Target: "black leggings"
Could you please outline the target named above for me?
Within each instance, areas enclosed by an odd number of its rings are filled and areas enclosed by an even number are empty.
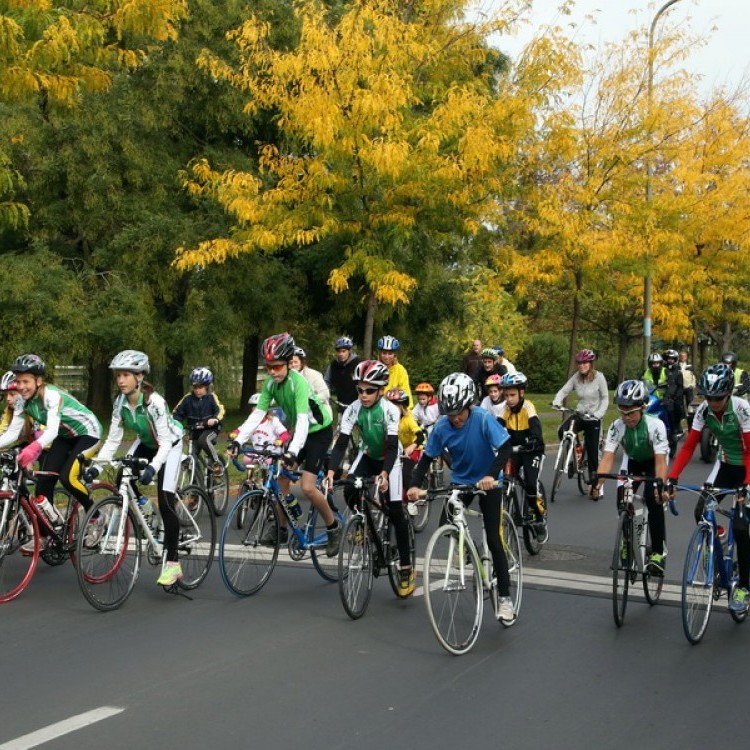
[[[596,472],[598,468],[599,458],[599,447],[601,424],[601,420],[584,420],[571,415],[562,423],[558,429],[558,436],[561,440],[563,432],[568,429],[571,421],[575,420],[575,432],[584,432],[584,443],[587,461],[590,473]]]
[[[220,461],[215,446],[219,434],[212,428],[208,428],[193,436],[193,454],[197,457],[201,451],[206,453],[215,464]]]
[[[643,498],[648,510],[648,522],[652,552],[663,555],[666,532],[664,506],[656,501],[654,482],[644,483]],[[629,458],[626,471],[632,474],[655,477],[655,460],[637,461]],[[636,491],[640,483],[636,482],[633,487]]]
[[[78,454],[93,455],[92,448],[99,444],[99,439],[91,436],[81,436],[73,438],[58,435],[53,441],[49,449],[43,455],[41,465],[42,471],[55,472],[59,476],[39,476],[36,482],[35,489],[37,495],[43,495],[52,501],[55,485],[59,477],[62,486],[69,492],[88,510],[92,504],[86,486],[80,481],[80,464],[77,459]]]

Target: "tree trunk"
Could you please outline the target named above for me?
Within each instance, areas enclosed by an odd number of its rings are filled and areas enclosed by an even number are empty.
[[[625,378],[625,366],[627,351],[631,337],[626,329],[619,331],[618,342],[617,380],[618,384],[623,382]]]
[[[90,362],[87,367],[88,373],[88,383],[86,403],[100,419],[110,419],[112,411],[113,396],[112,375],[107,362]]]
[[[243,343],[242,368],[242,383],[239,407],[242,413],[249,413],[248,400],[256,391],[258,375],[258,355],[260,344],[260,339],[258,334],[254,334],[246,337]]]
[[[577,349],[577,343],[581,309],[580,298],[582,287],[582,277],[580,272],[574,272],[575,287],[573,299],[573,304],[569,353],[569,358],[568,377],[570,377],[576,369],[575,356]]]
[[[377,301],[372,290],[369,294],[366,314],[363,347],[363,357],[369,359],[372,353],[373,339],[373,334],[375,315],[377,308]]]
[[[183,381],[182,377],[184,365],[184,358],[182,353],[173,353],[167,352],[167,357],[164,378],[164,397],[168,405],[172,408],[176,406],[184,394]]]

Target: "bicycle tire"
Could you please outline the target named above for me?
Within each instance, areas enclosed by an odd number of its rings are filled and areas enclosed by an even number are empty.
[[[309,521],[312,529],[312,539],[308,541],[311,560],[316,571],[325,581],[333,583],[339,580],[339,568],[338,557],[328,557],[325,550],[327,539],[327,528],[318,510],[311,505]],[[343,530],[346,522],[341,514],[337,513],[336,517]]]
[[[273,497],[262,490],[255,490],[240,496],[227,516],[222,531],[219,547],[220,572],[225,586],[235,595],[245,597],[259,592],[268,581],[277,562],[279,550],[279,521]],[[248,505],[244,522],[238,529],[235,514],[246,500]],[[266,533],[273,534],[275,530],[276,544],[261,542]],[[258,503],[252,502],[257,497]]]
[[[567,456],[569,441],[568,439],[563,439],[558,447],[558,451],[553,472],[553,479],[550,497],[550,502],[555,502],[557,494],[562,483],[563,476],[567,473],[566,467],[563,466],[563,462]]]
[[[229,494],[229,480],[227,467],[223,465],[223,474],[219,477],[215,476],[207,467],[205,480],[207,493],[211,499],[214,513],[217,517],[225,514],[227,509]]]
[[[343,531],[342,540],[338,556],[338,574],[340,598],[345,611],[350,618],[359,620],[366,612],[371,596],[374,574],[373,548],[363,516],[353,515],[348,521]]]
[[[481,626],[483,609],[483,591],[480,559],[474,546],[464,539],[464,549],[459,552],[459,531],[454,525],[447,524],[438,528],[429,540],[425,553],[423,577],[424,600],[428,618],[433,631],[440,645],[451,654],[459,655],[468,652],[475,644]]]
[[[402,599],[406,599],[412,594],[402,595],[399,588],[399,577],[400,559],[396,541],[395,528],[391,522],[387,523],[388,540],[388,544],[386,548],[388,552],[389,558],[386,562],[389,581],[392,589],[397,598]],[[415,532],[411,521],[411,517],[405,513],[408,528],[410,564],[412,568],[412,572],[416,575],[416,555]]]
[[[655,605],[658,601],[662,592],[664,580],[664,575],[661,576],[652,574],[648,571],[648,565],[646,565],[643,574],[643,587],[646,600],[650,606]]]
[[[622,511],[619,516],[612,562],[612,601],[614,622],[620,628],[624,623],[633,563],[633,523],[632,518],[626,511]]]
[[[205,579],[211,567],[214,558],[216,546],[216,522],[211,500],[207,493],[198,486],[194,485],[178,490],[177,506],[184,504],[183,495],[192,500],[196,494],[203,494],[201,502],[208,512],[204,513],[193,519],[193,526],[180,523],[178,546],[178,560],[181,565],[183,577],[177,581],[178,587],[188,590],[196,589]],[[188,511],[184,511],[177,516],[185,516]]]
[[[683,571],[681,598],[682,620],[685,636],[691,644],[698,644],[706,632],[714,598],[713,594],[714,582],[712,569],[713,555],[711,530],[706,523],[700,523],[693,532],[687,549]]]
[[[79,535],[77,543],[77,571],[79,586],[86,600],[95,608],[101,611],[111,611],[122,606],[131,593],[138,577],[141,555],[141,529],[121,496],[115,495],[99,501],[90,508],[83,521],[84,532]],[[89,525],[96,516],[104,526],[93,541],[87,532]]]
[[[187,454],[182,457],[179,470],[177,484],[177,488],[186,487],[196,483],[196,460],[194,456],[190,454]]]
[[[11,503],[5,523],[0,526],[0,603],[11,601],[23,592],[32,579],[37,567],[41,545],[37,518],[25,498],[15,498],[11,497],[0,497],[0,519],[4,513],[6,504]],[[34,545],[30,555],[23,555],[19,548],[34,539]]]
[[[537,485],[537,494],[539,499],[540,497],[543,507],[543,527],[538,530],[538,536],[539,542],[542,546],[549,540],[548,515],[548,506],[546,489],[541,479],[539,479]]]
[[[528,553],[533,556],[538,555],[541,549],[541,544],[537,530],[535,521],[528,520],[521,510],[521,520],[522,536],[524,541],[524,545]],[[518,489],[514,488],[511,507],[521,508],[525,506],[525,497],[524,500],[524,506],[522,506],[518,493]],[[532,508],[527,508],[529,514],[533,513]]]
[[[586,495],[588,492],[590,481],[590,477],[588,467],[588,462],[586,458],[582,458],[580,465],[576,467],[576,475],[578,490],[581,495]]]
[[[523,562],[517,529],[511,516],[507,511],[503,511],[501,518],[501,538],[506,556],[510,581],[510,594],[515,614],[513,621],[500,621],[504,627],[511,627],[517,620],[521,608],[523,588]]]

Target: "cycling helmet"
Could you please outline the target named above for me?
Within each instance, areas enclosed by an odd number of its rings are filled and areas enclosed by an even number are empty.
[[[700,378],[698,385],[698,392],[704,396],[715,397],[720,397],[728,395],[732,393],[734,386],[734,375],[730,367],[724,363],[719,363],[710,366],[704,371]]]
[[[295,345],[293,354],[301,359],[306,359],[306,354],[305,350],[301,347]]]
[[[502,376],[501,385],[504,388],[514,388],[525,389],[528,381],[527,377],[522,372],[518,372],[514,373],[507,373]]]
[[[493,375],[488,376],[484,383],[485,386],[493,386],[502,387],[503,376],[496,373],[491,374]]]
[[[388,400],[398,405],[407,406],[409,402],[409,397],[407,393],[401,389],[398,388],[387,391],[385,395]]]
[[[441,414],[451,416],[459,414],[466,408],[472,405],[476,394],[474,383],[470,376],[464,373],[453,373],[444,378],[438,389],[438,406]]]
[[[248,404],[253,406],[257,406],[259,402],[260,397],[260,393],[253,393],[248,400]]]
[[[735,353],[730,351],[722,353],[721,362],[731,367],[735,367],[737,364],[737,357]]]
[[[32,354],[25,354],[17,357],[14,362],[11,368],[12,372],[16,374],[23,373],[29,373],[36,376],[43,376],[46,372],[46,366],[44,362],[38,355]]]
[[[491,347],[498,357],[499,356],[504,356],[505,352],[503,348],[500,346],[495,346]]]
[[[391,336],[386,335],[378,340],[377,345],[378,350],[388,352],[394,352],[398,350],[400,346],[399,340]]]
[[[434,395],[434,389],[431,384],[423,382],[418,384],[414,390],[414,394],[419,394]]]
[[[647,403],[649,398],[648,387],[643,381],[632,379],[625,381],[618,386],[615,396],[615,402],[618,407],[634,407],[641,406]]]
[[[134,373],[150,373],[150,365],[148,356],[143,352],[136,350],[125,350],[118,353],[110,362],[109,369],[128,371]]]
[[[200,367],[193,369],[189,376],[189,381],[192,386],[204,385],[208,386],[213,382],[214,378],[212,371],[205,367]]]
[[[663,362],[662,355],[658,353],[651,353],[648,358],[648,367],[661,366]]]
[[[284,332],[265,339],[262,345],[262,354],[263,358],[266,362],[279,361],[289,361],[295,353],[295,343],[293,338],[289,333]]]
[[[387,367],[383,363],[373,360],[365,360],[357,364],[352,377],[355,382],[361,382],[366,383],[380,387],[385,387],[389,379],[389,372]]]
[[[0,380],[0,391],[5,392],[9,390],[14,390],[18,387],[15,382],[15,374],[13,371],[9,371],[4,374]]]
[[[335,349],[343,349],[341,348],[349,349],[353,349],[353,342],[348,336],[343,336],[338,338],[335,342]]]
[[[479,355],[481,359],[491,359],[494,361],[497,357],[497,353],[494,348],[489,347],[485,347],[485,348],[481,350],[480,355]]]
[[[679,356],[677,351],[673,349],[668,349],[663,352],[662,356],[665,361],[672,361],[676,362],[678,360]]]
[[[576,353],[575,358],[576,363],[592,362],[596,360],[596,355],[593,350],[589,349],[582,349]]]

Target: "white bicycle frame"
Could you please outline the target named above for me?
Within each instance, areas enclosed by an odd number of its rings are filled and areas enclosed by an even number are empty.
[[[633,485],[636,480],[628,479],[620,482],[624,490],[623,501],[626,508],[632,505],[633,509],[633,521],[635,530],[634,551],[637,556],[638,570],[644,572],[647,562],[649,515],[648,507],[641,495],[635,495]],[[663,554],[667,556],[667,547],[665,541]],[[666,505],[664,511],[666,512]]]

